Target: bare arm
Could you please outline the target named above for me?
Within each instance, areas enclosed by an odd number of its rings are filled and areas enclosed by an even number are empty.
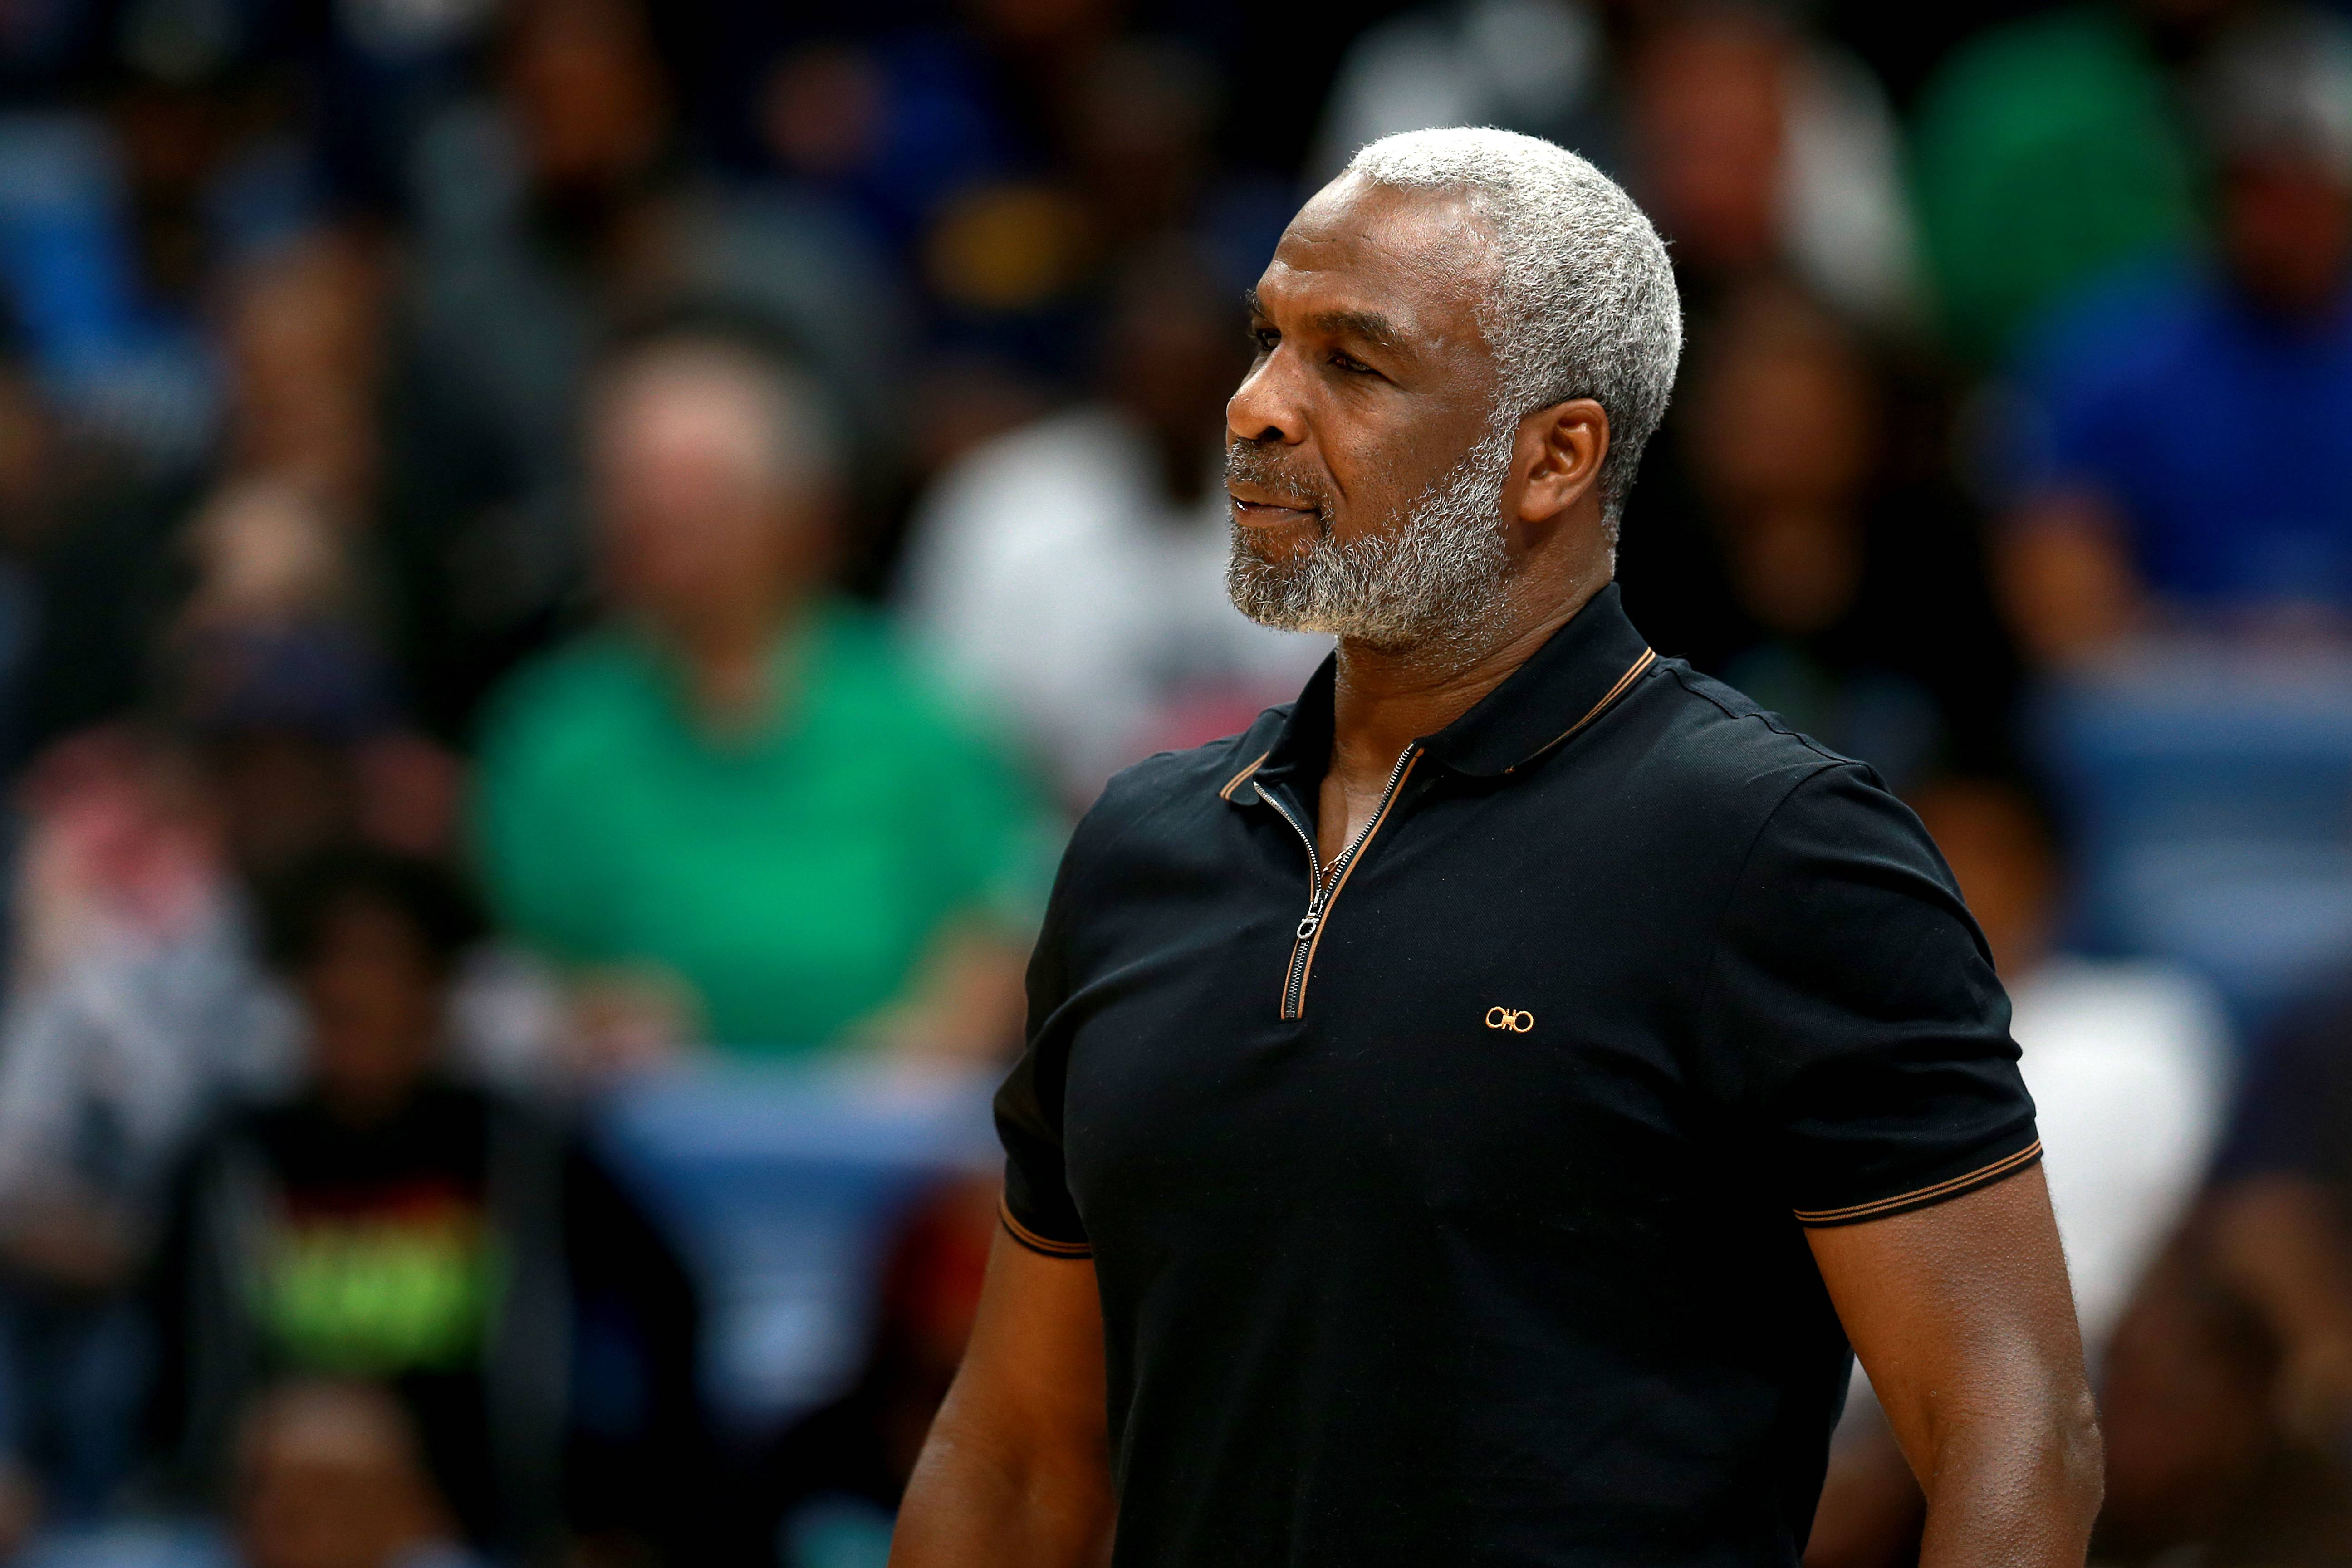
[[[2042,1172],[2037,1167],[1939,1205],[1862,1225],[1809,1231],[1813,1255],[1843,1321],[1927,1500],[1919,1568],[2081,1568],[2102,1492],[2102,1457],[2065,1268]]]
[[[1025,1012],[1024,977],[1030,939],[1015,939],[984,922],[974,921],[954,923],[931,943],[901,996],[868,1018],[856,1030],[902,1058],[948,1065],[1000,1064],[1019,1051]]]
[[[1108,1468],[1102,1326],[1094,1268],[1087,1259],[1046,1258],[999,1233],[967,1355],[910,1479],[893,1543],[889,1568],[1098,1568],[1108,1562],[1115,1510]]]

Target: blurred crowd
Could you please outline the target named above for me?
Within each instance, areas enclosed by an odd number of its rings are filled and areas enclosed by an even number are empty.
[[[2103,1563],[2352,1563],[2352,7],[2254,0],[1874,5],[1865,0],[1414,0],[1356,12],[1145,1],[11,0],[0,18],[0,1559],[58,1568],[418,1568],[488,1563],[878,1568],[897,1494],[962,1345],[993,1220],[988,1178],[943,1173],[884,1219],[864,1344],[838,1355],[829,1392],[751,1429],[715,1418],[708,1267],[600,1127],[648,1086],[731,1062],[983,1082],[1019,1044],[1024,955],[1074,814],[1127,762],[1228,732],[1295,691],[1328,645],[1250,626],[1225,601],[1222,406],[1247,361],[1239,302],[1298,200],[1367,139],[1430,124],[1491,123],[1560,140],[1622,180],[1669,237],[1689,321],[1684,378],[1625,517],[1620,581],[1645,634],[1881,772],[1945,849],[2009,984],[2107,1426]],[[1858,1378],[1808,1562],[1859,1568],[1916,1554],[1919,1494]]]

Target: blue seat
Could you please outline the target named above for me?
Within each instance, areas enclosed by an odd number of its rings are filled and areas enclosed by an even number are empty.
[[[2247,1027],[2352,963],[2352,662],[2300,656],[2285,660],[2172,650],[2048,689],[2033,703],[2027,731],[2070,826],[2077,858],[2073,937],[2090,951],[2170,956],[2210,975]]]
[[[604,1151],[677,1237],[708,1301],[704,1387],[717,1418],[741,1436],[769,1432],[841,1391],[858,1369],[893,1220],[919,1191],[947,1175],[997,1166],[988,1105],[994,1077],[912,1078],[854,1061],[846,1064],[719,1065],[635,1080],[611,1097],[595,1120]]]
[[[10,1568],[234,1568],[237,1559],[220,1530],[203,1523],[162,1521],[123,1523],[45,1532],[10,1561]]]

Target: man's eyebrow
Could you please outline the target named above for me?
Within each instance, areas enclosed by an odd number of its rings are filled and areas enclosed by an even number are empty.
[[[1329,336],[1351,336],[1392,352],[1403,352],[1405,347],[1403,333],[1390,319],[1375,311],[1351,309],[1342,309],[1316,313],[1310,320],[1318,330]]]
[[[1311,325],[1328,337],[1353,337],[1391,352],[1405,353],[1404,332],[1389,318],[1374,310],[1357,309],[1337,309],[1318,312],[1308,318]],[[1242,305],[1252,319],[1262,320],[1266,315],[1258,290],[1254,286],[1242,291]]]

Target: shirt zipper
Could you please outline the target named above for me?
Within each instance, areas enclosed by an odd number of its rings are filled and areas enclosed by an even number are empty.
[[[1261,784],[1252,784],[1261,800],[1277,812],[1292,826],[1307,852],[1311,876],[1309,905],[1295,931],[1294,947],[1286,978],[1281,1016],[1289,1020],[1302,1016],[1303,990],[1315,939],[1349,867],[1382,820],[1402,780],[1420,751],[1418,745],[1406,748],[1394,764],[1376,809],[1355,837],[1329,865],[1328,879],[1313,837],[1292,811]]]

